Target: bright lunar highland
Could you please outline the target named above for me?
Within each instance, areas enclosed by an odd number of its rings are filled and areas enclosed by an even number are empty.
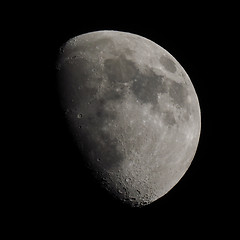
[[[88,33],[72,38],[61,47],[57,63],[57,75],[61,104],[73,137],[86,162],[94,172],[96,177],[109,192],[118,199],[133,206],[142,206],[151,203],[164,195],[177,184],[189,167],[194,157],[199,140],[201,124],[200,109],[197,96],[189,77],[183,68],[172,55],[155,43],[139,35],[116,31],[98,31]]]

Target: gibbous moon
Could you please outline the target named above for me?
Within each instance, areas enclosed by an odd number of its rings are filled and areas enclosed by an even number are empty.
[[[201,124],[200,109],[196,93],[189,77],[183,68],[172,55],[155,43],[143,37],[130,33],[115,31],[99,31],[87,33],[73,38],[61,47],[57,65],[57,72],[60,98],[72,135],[76,142],[79,149],[84,156],[86,161],[104,187],[114,196],[118,199],[133,206],[143,206],[149,204],[163,196],[177,184],[189,167],[194,157],[199,140]]]

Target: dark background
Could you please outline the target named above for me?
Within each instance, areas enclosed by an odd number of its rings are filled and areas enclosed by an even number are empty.
[[[24,160],[16,164],[23,172],[16,184],[17,191],[15,204],[20,211],[19,220],[23,216],[27,216],[31,223],[31,227],[41,234],[47,230],[58,233],[62,230],[86,232],[91,236],[95,231],[99,234],[108,233],[112,228],[117,236],[129,230],[134,234],[146,234],[155,233],[157,229],[164,231],[168,229],[168,237],[175,232],[183,234],[195,229],[194,237],[211,231],[214,235],[216,229],[225,227],[233,211],[231,207],[236,195],[231,186],[235,179],[229,172],[235,159],[228,147],[230,141],[228,126],[238,120],[231,117],[233,97],[230,93],[232,86],[227,83],[232,79],[228,71],[231,60],[229,52],[234,44],[235,23],[232,12],[235,7],[216,5],[177,5],[173,3],[167,6],[139,2],[138,6],[120,2],[113,2],[109,5],[99,4],[93,2],[88,4],[39,5],[33,6],[19,17],[20,22],[13,29],[19,33],[18,38],[22,45],[19,51],[25,57],[21,63],[26,71],[20,82],[26,83],[24,101],[21,105],[21,116],[24,116],[20,141],[23,145]],[[116,201],[98,186],[84,166],[82,159],[69,134],[59,104],[56,88],[55,63],[60,46],[74,36],[97,30],[116,30],[134,33],[150,39],[164,48],[174,56],[187,72],[195,88],[199,99],[202,117],[202,127],[199,145],[194,159],[189,169],[177,185],[167,194],[153,203],[142,208],[131,208]]]

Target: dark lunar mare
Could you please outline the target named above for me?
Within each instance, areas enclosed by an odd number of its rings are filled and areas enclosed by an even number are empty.
[[[110,90],[113,96],[118,100],[123,92],[115,91],[116,88],[121,87],[121,83],[131,83],[130,89],[139,101],[144,104],[150,103],[154,109],[158,109],[159,105],[158,100],[158,93],[168,93],[172,99],[174,103],[180,107],[186,107],[186,97],[188,93],[187,89],[183,85],[183,83],[178,83],[173,80],[169,78],[165,78],[164,75],[160,75],[155,73],[152,68],[145,66],[144,73],[139,70],[137,65],[132,61],[128,59],[123,55],[119,55],[121,56],[111,59],[106,59],[104,63],[105,71],[107,73],[108,79],[111,83],[113,87]],[[120,90],[124,90],[123,86]],[[169,58],[169,62],[171,61]]]
[[[153,109],[158,109],[158,93],[166,93],[167,91],[166,87],[163,81],[163,76],[155,74],[149,67],[144,74],[140,72],[139,71],[131,87],[131,89],[135,96],[141,103],[145,104],[149,103],[151,104]]]

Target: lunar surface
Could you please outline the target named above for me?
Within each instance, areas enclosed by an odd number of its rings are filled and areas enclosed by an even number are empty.
[[[72,134],[80,151],[85,157],[86,161],[104,187],[116,198],[132,206],[143,206],[151,203],[164,195],[177,184],[189,167],[194,157],[199,140],[201,124],[199,102],[195,91],[190,79],[183,68],[172,55],[155,43],[143,37],[129,33],[114,31],[98,31],[81,35],[71,39],[61,47],[57,65],[57,74],[61,104]]]

